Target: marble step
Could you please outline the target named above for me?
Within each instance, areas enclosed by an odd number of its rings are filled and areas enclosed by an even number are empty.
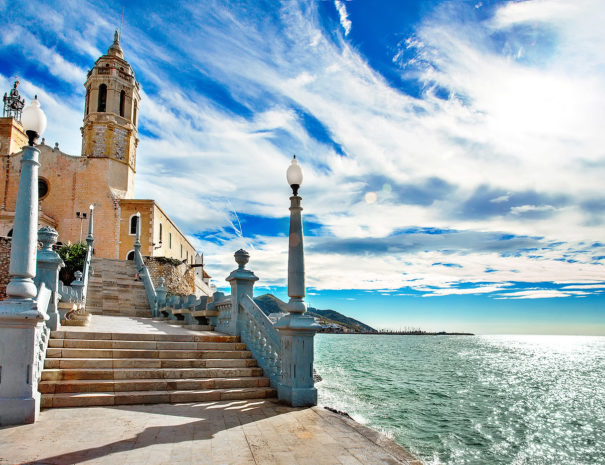
[[[51,331],[51,338],[58,339],[74,339],[97,340],[115,340],[138,341],[161,341],[184,342],[240,342],[239,337],[218,334],[214,335],[180,334],[175,335],[157,334],[127,333],[88,332],[82,331]]]
[[[154,379],[89,380],[42,381],[38,384],[40,393],[45,394],[85,392],[119,392],[142,391],[171,391],[192,390],[244,388],[269,387],[269,379],[265,377],[234,377],[231,378]]]
[[[263,369],[259,367],[248,367],[246,368],[131,368],[107,368],[53,369],[43,369],[41,376],[41,381],[82,380],[155,379],[172,379],[205,378],[257,377],[263,375]]]
[[[70,369],[93,368],[102,368],[106,369],[119,368],[246,368],[257,367],[257,360],[252,358],[244,359],[130,359],[126,358],[122,359],[102,358],[93,359],[81,358],[46,358],[44,368],[49,369],[55,368]]]
[[[46,355],[47,358],[149,358],[158,359],[167,358],[171,359],[180,358],[251,358],[251,352],[246,350],[154,350],[132,349],[96,349],[74,348],[47,348]]]
[[[92,406],[104,406],[134,404],[168,403],[187,402],[205,402],[210,401],[256,399],[276,397],[276,389],[268,387],[255,388],[215,389],[200,390],[170,391],[139,391],[107,393],[74,393],[42,394],[41,399],[41,407],[46,408]]]
[[[50,339],[48,347],[53,348],[74,348],[97,349],[130,349],[163,350],[245,350],[247,346],[243,343],[211,342],[194,342],[162,341],[138,341],[116,340],[97,340],[75,339]]]

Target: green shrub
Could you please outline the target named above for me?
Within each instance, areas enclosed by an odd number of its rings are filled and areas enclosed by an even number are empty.
[[[71,284],[75,279],[74,273],[77,271],[83,271],[84,263],[86,259],[87,248],[87,244],[83,242],[79,242],[75,243],[70,243],[62,245],[58,251],[58,253],[64,262],[66,266],[60,270],[59,276],[60,280],[66,285]]]

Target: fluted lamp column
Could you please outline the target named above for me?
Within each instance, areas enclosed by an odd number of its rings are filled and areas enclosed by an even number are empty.
[[[0,303],[0,426],[14,425],[34,422],[38,416],[40,408],[40,394],[38,390],[38,381],[42,367],[40,362],[50,330],[43,323],[49,319],[47,312],[52,306],[54,288],[52,284],[38,276],[40,293],[34,281],[36,274],[36,256],[38,240],[38,183],[39,151],[33,145],[46,128],[46,118],[36,97],[32,103],[22,111],[21,121],[28,137],[28,145],[24,147],[21,157],[21,170],[15,210],[9,270],[10,280],[6,288],[7,298]],[[55,264],[53,283],[57,280],[58,265]]]
[[[10,280],[6,289],[7,297],[13,299],[32,299],[36,296],[37,290],[33,280],[36,273],[37,232],[38,226],[38,186],[39,150],[34,147],[35,140],[44,132],[47,122],[45,115],[36,96],[30,105],[23,110],[21,121],[28,137],[28,145],[24,148],[21,163],[21,172],[17,196],[12,239],[9,272]]]
[[[86,238],[86,242],[91,246],[94,241],[94,235],[93,237],[94,227],[94,220],[93,216],[94,212],[94,204],[91,204],[89,208],[89,219],[88,230],[88,234]]]
[[[289,313],[278,321],[275,326],[280,331],[281,349],[280,355],[282,368],[278,388],[278,395],[279,399],[293,406],[309,406],[317,404],[317,392],[314,387],[313,372],[314,346],[314,336],[319,327],[311,316],[305,315],[306,309],[304,298],[306,293],[305,286],[305,269],[304,258],[301,197],[297,194],[303,180],[302,170],[295,155],[286,173],[288,183],[292,189],[293,194],[290,198],[290,222],[288,256],[288,294],[290,298],[287,309]]]

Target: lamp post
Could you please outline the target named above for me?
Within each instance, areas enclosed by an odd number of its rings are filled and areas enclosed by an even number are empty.
[[[297,194],[303,180],[302,170],[295,155],[286,173],[288,183],[292,189],[293,194],[290,198],[290,218],[288,264],[288,294],[290,298],[287,309],[289,313],[278,321],[275,326],[280,331],[282,364],[281,381],[278,387],[278,394],[279,398],[294,406],[302,406],[317,405],[317,392],[315,388],[313,378],[314,336],[319,327],[311,316],[305,315],[306,305],[304,301],[305,293],[305,276],[301,197]]]
[[[36,275],[36,253],[38,241],[37,227],[38,223],[38,183],[39,151],[34,146],[34,142],[44,132],[46,125],[46,118],[36,97],[32,103],[22,111],[21,120],[28,137],[28,145],[24,147],[21,159],[21,170],[15,212],[9,271],[10,279],[6,289],[8,298],[0,302],[0,366],[2,367],[0,385],[0,426],[15,424],[31,423],[35,421],[40,409],[40,394],[38,390],[38,379],[42,368],[40,362],[43,358],[41,353],[45,348],[45,343],[50,331],[43,323],[50,319],[46,312],[51,303],[53,286],[47,287],[41,276],[37,277],[40,283],[39,301],[35,300],[38,292],[33,279]],[[55,264],[54,283],[58,265]],[[53,235],[55,231],[48,231]],[[48,242],[45,247],[50,248]]]
[[[12,239],[9,271],[10,279],[6,289],[8,297],[14,299],[33,299],[36,295],[36,287],[33,281],[36,271],[37,228],[38,224],[38,184],[39,150],[34,147],[34,142],[45,130],[47,121],[36,96],[30,105],[23,110],[21,120],[28,137],[28,145],[24,148],[21,163],[21,174],[18,189]]]
[[[87,217],[87,213],[85,212],[76,211],[76,219],[77,217],[80,221],[80,231],[79,242],[82,242],[82,235],[83,219],[84,221]]]

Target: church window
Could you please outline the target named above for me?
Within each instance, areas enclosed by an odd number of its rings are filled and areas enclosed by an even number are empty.
[[[38,196],[39,200],[43,199],[48,195],[49,189],[48,181],[46,179],[39,177],[38,180]]]
[[[182,258],[182,254],[183,248],[182,244],[180,244],[180,258]]]
[[[98,99],[98,106],[97,111],[100,112],[106,112],[107,87],[105,84],[101,84],[99,88]]]
[[[126,260],[134,260],[134,250],[130,250],[132,251],[129,251],[126,257]]]
[[[126,94],[124,90],[122,90],[120,94],[120,105],[119,110],[121,118],[122,117],[124,117],[125,104],[125,100]]]
[[[89,113],[89,108],[90,92],[90,88],[87,88],[86,94],[85,107],[85,115],[88,115]]]
[[[159,242],[162,242],[162,235],[163,237],[162,230],[162,225],[163,224],[159,223]]]
[[[137,102],[135,99],[134,104],[134,108],[132,121],[135,126],[137,123]]]
[[[169,247],[171,250],[172,246],[172,235],[170,231],[169,233]]]
[[[133,215],[130,219],[130,230],[129,234],[132,235],[136,235],[137,229],[138,217],[137,215]]]

